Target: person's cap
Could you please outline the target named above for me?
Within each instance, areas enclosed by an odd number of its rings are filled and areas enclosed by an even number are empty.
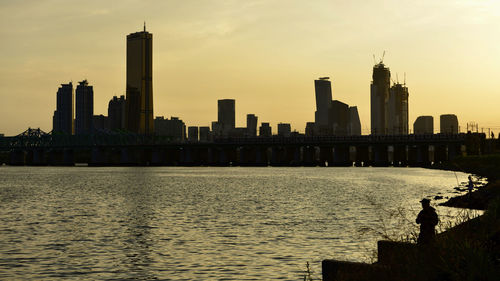
[[[425,198],[423,199],[419,202],[424,203],[425,202],[430,203],[430,199]]]

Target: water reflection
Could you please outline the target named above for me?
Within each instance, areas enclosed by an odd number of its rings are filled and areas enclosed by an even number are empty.
[[[419,200],[425,195],[441,193],[445,197],[450,195],[456,182],[455,174],[449,172],[418,169],[354,168],[103,168],[1,167],[0,184],[0,279],[18,278],[55,279],[74,277],[91,280],[124,279],[157,279],[190,280],[196,279],[261,280],[272,279],[301,280],[301,274],[307,261],[311,263],[313,271],[320,272],[320,261],[325,258],[357,260],[369,257],[379,234],[359,235],[360,229],[379,227],[377,220],[385,217],[383,209],[403,207],[412,221],[419,209]],[[465,180],[467,175],[458,173],[460,179]]]

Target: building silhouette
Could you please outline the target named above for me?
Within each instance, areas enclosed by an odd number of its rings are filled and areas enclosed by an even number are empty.
[[[198,142],[199,138],[199,131],[197,126],[189,126],[188,129],[188,141],[193,142]]]
[[[361,125],[358,110],[356,106],[353,106],[349,107],[349,123],[348,134],[352,136],[360,136],[361,134]]]
[[[199,141],[206,142],[210,140],[210,128],[207,126],[200,126],[199,129]]]
[[[279,123],[277,127],[278,131],[278,135],[284,137],[290,137],[291,133],[291,125],[288,123]]]
[[[371,118],[371,135],[384,135],[388,133],[388,107],[387,105],[389,97],[390,81],[390,70],[381,62],[373,66],[372,83],[371,81],[370,94]]]
[[[75,95],[76,101],[75,112],[76,110],[75,123],[75,134],[90,134],[94,128],[93,123],[93,86],[89,86],[88,81],[83,79],[76,88]]]
[[[308,122],[306,123],[305,132],[305,136],[314,136],[315,134],[315,123],[313,122]]]
[[[109,119],[108,117],[101,114],[102,115],[93,115],[92,120],[93,126],[93,130],[102,131],[104,131],[108,129],[109,127]]]
[[[433,121],[433,117],[431,116],[419,116],[415,121],[413,126],[414,128],[414,133],[415,135],[424,134],[433,134],[434,130]]]
[[[74,133],[74,103],[73,86],[71,82],[67,84],[61,84],[61,87],[58,88],[57,94],[57,98],[56,109],[53,116],[53,133],[59,133],[71,135]]]
[[[388,111],[387,122],[387,133],[391,135],[404,135],[408,134],[408,99],[409,95],[408,92],[408,88],[404,84],[396,83],[390,88],[389,94],[389,98],[387,104]]]
[[[126,96],[122,95],[118,98],[119,97],[115,96],[109,101],[108,106],[108,121],[109,129],[112,130],[117,130],[126,129],[125,124],[126,104],[125,97]]]
[[[220,133],[218,134],[226,137],[231,135],[235,128],[235,99],[223,99],[218,101],[218,119],[216,127],[214,131]]]
[[[154,122],[155,122],[154,126],[156,135],[161,136],[170,137],[174,141],[184,141],[186,137],[186,127],[183,121],[176,117],[171,117],[171,119],[165,118],[162,116],[155,118]]]
[[[152,34],[146,31],[145,25],[144,30],[140,32],[132,33],[127,36],[127,65],[126,76],[127,80],[126,85],[126,129],[132,132],[139,134],[150,135],[154,133],[153,112],[152,63]]]
[[[331,107],[332,95],[331,83],[328,77],[322,77],[314,81],[315,85],[316,110],[315,115],[315,123],[317,132],[327,131],[329,126],[329,111]]]
[[[449,134],[458,134],[459,130],[458,119],[456,115],[454,114],[442,114],[444,115],[440,115],[440,133]]]
[[[254,137],[257,135],[257,128],[258,118],[256,115],[252,114],[247,114],[247,128],[246,126],[247,132],[247,136]]]
[[[346,104],[337,100],[333,100],[331,103],[331,107],[329,111],[329,125],[332,135],[339,135],[343,136],[348,135],[349,127],[349,121],[350,117],[349,106]]]
[[[272,135],[272,128],[268,122],[263,122],[259,128],[259,136],[262,137],[271,137]]]

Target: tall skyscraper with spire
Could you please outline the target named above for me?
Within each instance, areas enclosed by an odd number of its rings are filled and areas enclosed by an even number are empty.
[[[144,30],[127,35],[127,42],[126,99],[126,129],[132,132],[140,134],[149,135],[154,134],[153,109],[152,74],[152,34],[146,31],[146,26],[144,23]]]

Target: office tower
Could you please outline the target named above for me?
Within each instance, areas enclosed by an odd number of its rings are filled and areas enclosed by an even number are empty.
[[[163,116],[159,117],[156,117],[154,121],[155,134],[159,136],[170,137],[172,141],[181,141],[185,140],[186,136],[186,127],[183,121],[176,117],[171,117],[171,119],[165,118]]]
[[[331,82],[329,81],[329,77],[322,77],[315,81],[315,86],[316,106],[315,119],[316,129],[318,132],[323,131],[328,127],[329,123],[328,124],[329,116],[329,110],[331,106],[332,94],[331,86]]]
[[[263,122],[259,128],[259,136],[264,137],[268,137],[272,136],[272,126],[271,128],[270,123],[264,122]]]
[[[413,127],[414,125],[414,133],[415,135],[422,134],[433,134],[433,129],[434,131],[433,124],[433,117],[431,116],[419,116],[415,121]]]
[[[315,134],[315,123],[313,122],[308,122],[306,123],[305,132],[305,136],[314,136]]]
[[[61,84],[57,92],[57,103],[53,118],[53,133],[59,133],[71,135],[74,133],[74,109],[73,86],[71,82],[67,84]]]
[[[331,103],[331,107],[329,111],[329,116],[328,122],[331,134],[344,136],[348,134],[349,120],[350,115],[349,112],[349,106],[346,104],[337,100],[333,100]]]
[[[75,95],[76,99],[76,103],[75,130],[75,134],[90,134],[93,129],[93,86],[89,86],[87,80],[82,80],[76,88]]]
[[[390,88],[389,97],[387,105],[388,111],[387,125],[387,130],[388,134],[393,135],[404,135],[408,134],[408,88],[404,84],[396,83]]]
[[[115,96],[109,101],[108,108],[108,121],[109,129],[112,130],[116,130],[125,129],[125,122],[126,106],[125,97],[126,96],[122,95],[118,98],[119,97]]]
[[[92,117],[93,129],[94,130],[99,131],[103,131],[108,129],[109,127],[108,121],[109,121],[108,117],[101,114],[102,115],[95,115]]]
[[[348,134],[352,136],[360,136],[361,134],[361,125],[358,111],[356,106],[353,106],[349,107],[349,132]]]
[[[390,70],[381,62],[373,67],[372,81],[370,89],[371,103],[371,135],[383,135],[387,134],[387,121],[388,111],[387,104],[389,96],[390,82]]]
[[[257,126],[258,118],[256,115],[252,114],[247,114],[247,128],[246,126],[247,132],[247,136],[254,137],[257,135]]]
[[[284,137],[290,137],[291,133],[291,125],[288,123],[279,123],[277,127],[278,127],[278,135]]]
[[[235,99],[223,99],[218,101],[218,120],[217,122],[222,135],[223,136],[230,136],[233,131],[235,127]]]
[[[188,129],[188,141],[195,142],[197,142],[199,137],[198,132],[198,127],[196,126],[189,126]]]
[[[456,115],[452,114],[442,114],[444,115],[440,115],[440,133],[445,134],[458,134],[459,130],[458,119]]]
[[[217,121],[213,121],[211,124],[212,132],[212,137],[220,137],[222,134],[222,130],[220,125]]]
[[[210,128],[207,126],[203,126],[199,127],[199,141],[203,141],[205,142],[210,140]]]
[[[126,129],[135,133],[148,135],[153,134],[154,130],[153,115],[152,69],[152,34],[146,31],[145,25],[143,31],[130,34],[127,37],[127,71],[126,76],[127,80],[126,85]]]

